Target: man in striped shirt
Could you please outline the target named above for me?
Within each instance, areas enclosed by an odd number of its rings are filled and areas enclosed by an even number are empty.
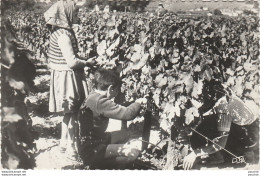
[[[208,163],[217,164],[227,161],[234,158],[234,156],[245,156],[246,162],[258,163],[259,157],[259,120],[240,98],[239,98],[228,88],[223,86],[219,81],[213,80],[204,84],[202,94],[203,92],[204,105],[200,109],[201,113],[207,112],[209,110],[213,110],[213,115],[203,117],[202,122],[195,131],[200,132],[193,134],[191,138],[191,143],[194,150],[184,158],[183,166],[185,170],[192,168],[197,157],[209,156],[207,161]],[[210,139],[214,142],[208,142],[205,137]],[[225,148],[225,151],[221,150]]]

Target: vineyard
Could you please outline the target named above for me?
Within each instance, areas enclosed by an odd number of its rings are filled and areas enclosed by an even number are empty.
[[[90,91],[92,86],[93,73],[99,68],[110,68],[119,72],[123,80],[122,93],[114,100],[123,104],[141,97],[148,97],[148,104],[137,119],[126,124],[130,134],[143,140],[131,142],[137,145],[145,146],[141,156],[139,157],[134,169],[179,169],[183,159],[190,149],[190,143],[189,138],[191,134],[190,127],[194,127],[200,119],[203,102],[202,97],[202,88],[204,83],[213,79],[219,80],[228,87],[250,107],[257,117],[258,116],[259,102],[259,59],[259,34],[258,29],[259,19],[255,17],[243,17],[231,18],[222,16],[186,18],[180,18],[174,14],[168,13],[163,16],[156,16],[149,13],[91,13],[81,10],[79,15],[81,21],[79,25],[75,25],[74,29],[78,42],[79,51],[78,55],[90,58],[95,58],[96,63],[94,68],[85,68],[85,75]],[[22,139],[23,134],[31,140],[23,139],[26,146],[21,152],[6,151],[5,159],[19,162],[19,168],[53,169],[66,169],[85,168],[79,161],[75,163],[68,161],[64,161],[65,165],[58,162],[61,157],[55,152],[60,134],[61,115],[48,113],[49,73],[46,55],[48,44],[49,32],[45,24],[43,16],[32,11],[18,12],[9,11],[7,16],[10,21],[10,25],[15,37],[28,50],[19,52],[26,52],[25,56],[31,61],[36,69],[32,85],[31,92],[25,96],[25,90],[21,99],[26,102],[26,109],[33,122],[27,122],[28,128],[25,133],[22,129],[19,133]],[[12,136],[12,140],[17,140],[14,133],[8,132],[13,130],[12,121],[7,119],[8,128],[7,133],[1,135]],[[238,165],[245,170],[254,167],[250,165]],[[121,123],[111,121],[111,130],[115,124],[121,128]],[[9,85],[16,90],[21,90],[18,84]],[[9,162],[5,162],[4,167],[12,168]],[[16,121],[13,125],[24,126]],[[6,114],[10,119],[10,110]],[[147,123],[147,116],[152,120]],[[145,134],[146,142],[141,136]],[[225,167],[238,167],[233,165]]]

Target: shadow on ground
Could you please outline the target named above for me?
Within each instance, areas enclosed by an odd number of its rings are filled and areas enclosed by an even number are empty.
[[[48,92],[49,90],[49,80],[45,80],[40,82],[42,83],[36,87],[34,91],[34,92],[41,93]]]
[[[48,102],[48,98],[44,98],[46,99],[38,99],[37,102],[32,104],[31,107],[30,106],[33,116],[47,117],[51,115],[51,113],[49,111]]]
[[[55,126],[51,126],[44,124],[37,124],[33,126],[34,129],[38,132],[39,132],[41,138],[54,139],[60,139],[61,131],[61,123],[57,123]]]

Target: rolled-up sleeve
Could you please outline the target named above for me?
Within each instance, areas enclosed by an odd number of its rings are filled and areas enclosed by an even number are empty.
[[[140,110],[141,106],[139,103],[133,103],[127,107],[122,106],[115,103],[111,100],[107,98],[100,98],[98,104],[98,110],[100,113],[101,114],[106,117],[119,120],[133,120],[138,114]]]
[[[85,65],[86,67],[86,61],[84,60],[82,60],[76,57],[75,53],[74,53],[71,40],[69,36],[65,34],[63,34],[59,36],[58,41],[57,41],[62,53],[62,54],[66,61],[69,68],[74,69],[80,68],[84,68]]]

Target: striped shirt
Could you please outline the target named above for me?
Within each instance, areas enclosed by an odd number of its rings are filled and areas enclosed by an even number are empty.
[[[58,42],[59,37],[63,34],[67,35],[71,40],[72,46],[74,53],[77,53],[77,45],[75,37],[72,34],[72,33],[65,29],[58,29],[51,34],[49,41],[49,47],[48,51],[49,65],[51,69],[56,70],[71,70],[68,66],[65,58],[63,55],[59,45]]]
[[[252,112],[241,99],[236,96],[232,96],[228,102],[225,96],[218,100],[218,101],[214,107],[214,111],[218,117],[218,130],[227,132],[230,131],[231,123],[234,123],[241,126],[248,125],[249,125],[255,121],[257,117]]]

